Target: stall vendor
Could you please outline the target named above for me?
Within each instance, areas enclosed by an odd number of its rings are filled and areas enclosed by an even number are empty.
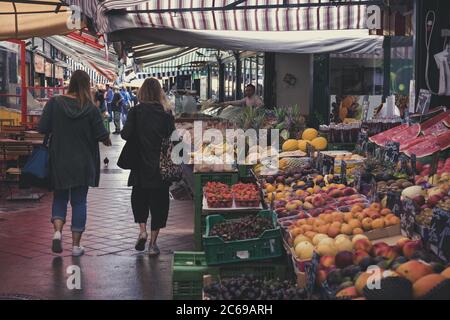
[[[263,101],[260,97],[256,95],[256,88],[253,84],[248,84],[245,89],[245,98],[240,100],[223,102],[225,103],[222,104],[229,105],[247,107],[255,107],[257,108],[265,106]]]

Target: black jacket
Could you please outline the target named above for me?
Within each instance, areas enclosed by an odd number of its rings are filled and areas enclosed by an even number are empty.
[[[105,140],[109,135],[103,123],[102,117],[97,107],[90,103],[82,109],[74,98],[59,96],[49,100],[44,109],[39,125],[39,131],[46,134],[50,132],[51,136],[49,151],[50,157],[50,171],[52,187],[57,190],[62,190],[74,187],[87,186],[97,187],[99,183],[100,169],[100,164],[99,141]]]
[[[130,110],[126,123],[121,133],[123,140],[136,139],[137,145],[139,149],[139,164],[137,169],[131,170],[128,182],[128,186],[138,186],[144,188],[157,188],[163,183],[160,174],[159,165],[162,137],[170,137],[175,129],[175,124],[173,115],[165,111],[161,105],[157,104],[140,104]]]

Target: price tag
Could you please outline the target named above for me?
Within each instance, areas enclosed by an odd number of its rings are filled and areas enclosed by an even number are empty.
[[[376,147],[375,150],[375,157],[377,160],[381,160],[382,158],[382,151],[380,147]]]
[[[363,155],[367,154],[369,141],[368,138],[368,131],[362,128],[359,134],[357,146],[357,150],[359,154],[363,154]]]
[[[440,208],[436,207],[433,210],[433,217],[430,230],[430,236],[429,240],[431,247],[432,251],[442,259],[448,262],[450,261],[450,213]]]
[[[392,141],[388,141],[385,146],[384,160],[387,162],[393,163],[397,163],[399,158],[400,152],[400,143]]]
[[[316,281],[316,277],[319,264],[320,256],[316,253],[315,252],[310,263],[306,263],[305,267],[306,281],[306,291],[308,295],[308,297],[311,297],[313,293],[315,287]]]
[[[411,163],[412,175],[415,177],[417,174],[417,159],[415,154],[412,154],[411,157]]]
[[[327,155],[323,155],[323,173],[324,175],[329,174],[334,174],[334,165],[335,161],[334,157],[332,157]]]
[[[341,163],[341,183],[346,185],[347,179],[347,165],[346,161],[342,160]]]
[[[319,172],[323,172],[324,165],[323,160],[324,162],[324,157],[323,153],[319,152],[318,153],[317,158],[316,167]]]
[[[243,260],[249,259],[250,256],[249,251],[237,251],[236,254],[237,257]]]
[[[400,173],[409,174],[408,159],[408,157],[404,154],[400,154],[399,159],[400,165],[400,169],[399,171]]]
[[[401,194],[402,193],[398,192],[389,191],[387,194],[387,208],[391,209],[391,210],[396,216],[400,217],[402,212],[402,205],[401,198]]]
[[[419,211],[419,210],[415,204],[411,199],[405,199],[403,202],[403,207],[401,215],[401,228],[407,237],[412,238],[414,237],[415,225],[415,218]]]
[[[312,159],[314,159],[315,151],[316,151],[313,145],[309,143],[307,143],[307,156],[311,158]]]
[[[440,152],[438,152],[433,155],[432,160],[430,174],[431,178],[432,177],[437,173],[438,167],[439,158]]]

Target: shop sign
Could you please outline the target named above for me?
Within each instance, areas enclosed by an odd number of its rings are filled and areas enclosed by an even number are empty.
[[[45,73],[45,69],[44,64],[45,66],[45,61],[44,57],[41,56],[36,54],[34,58],[34,64],[35,72],[38,73]]]
[[[45,76],[48,77],[52,77],[53,64],[49,63],[50,62],[45,62]]]

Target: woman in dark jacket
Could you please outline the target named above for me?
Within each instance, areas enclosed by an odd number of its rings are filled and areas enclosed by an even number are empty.
[[[162,182],[159,165],[162,139],[170,137],[175,129],[174,119],[160,84],[157,79],[150,78],[145,80],[138,94],[139,104],[130,110],[127,121],[121,133],[122,139],[127,140],[134,139],[139,151],[137,165],[131,171],[129,178],[128,185],[133,187],[131,201],[135,222],[139,224],[140,233],[134,249],[143,252],[148,238],[147,229],[147,220],[151,211],[151,236],[148,250],[150,255],[158,255],[160,251],[156,243],[160,229],[166,226],[169,209],[169,184]]]
[[[39,132],[50,135],[49,153],[50,157],[50,175],[54,196],[52,210],[52,221],[55,231],[52,244],[52,251],[56,253],[62,253],[62,231],[65,224],[69,199],[72,207],[72,256],[81,256],[85,251],[80,245],[81,236],[85,229],[87,212],[87,195],[89,187],[97,187],[99,183],[100,167],[99,140],[108,146],[112,145],[108,133],[103,124],[103,120],[98,108],[93,104],[90,86],[90,77],[86,72],[78,70],[73,73],[66,95],[52,98],[47,104],[44,109],[39,126]]]

